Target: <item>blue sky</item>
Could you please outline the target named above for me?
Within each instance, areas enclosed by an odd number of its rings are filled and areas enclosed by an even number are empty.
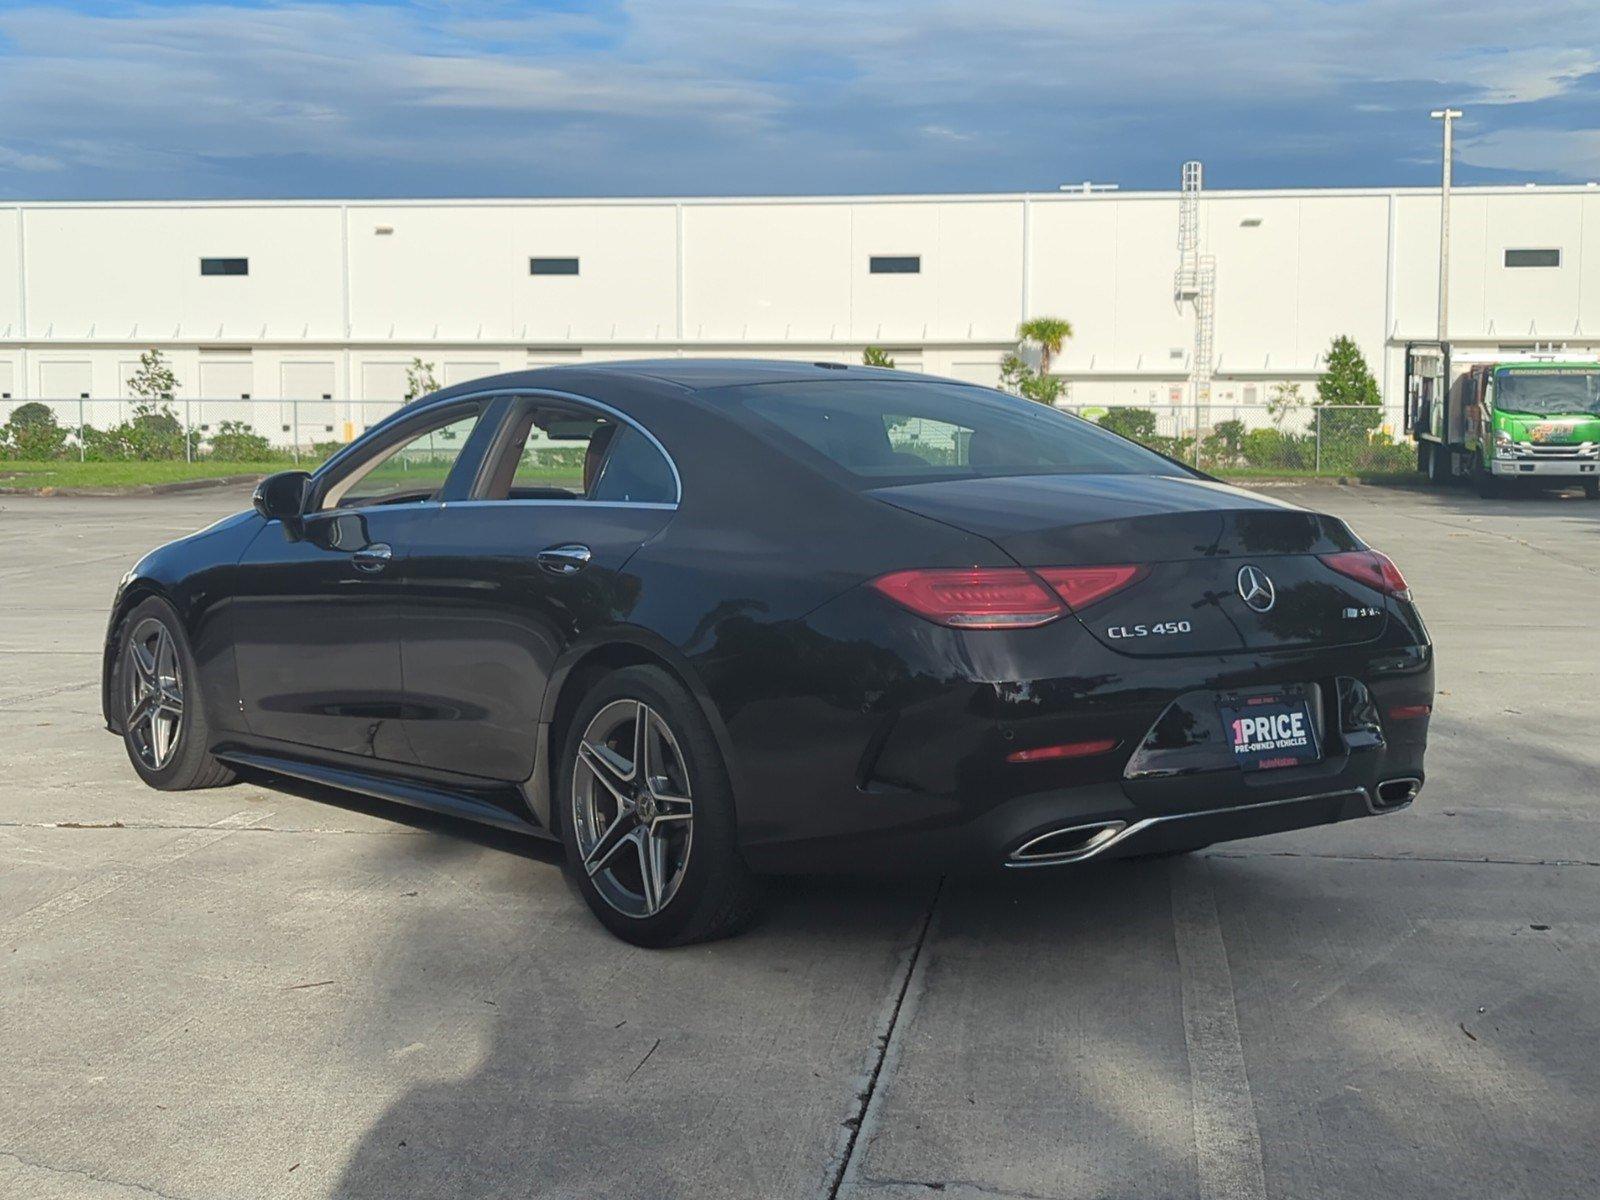
[[[1398,0],[596,0],[527,4],[123,3],[0,3],[0,198],[692,194],[1041,190],[1088,178],[1134,187],[1173,187],[1181,159],[1202,158],[1210,187],[1435,183],[1439,131],[1426,112],[1448,101],[1461,108],[1458,175],[1464,182],[1567,182],[1600,178],[1600,4],[1592,0],[1426,3]]]

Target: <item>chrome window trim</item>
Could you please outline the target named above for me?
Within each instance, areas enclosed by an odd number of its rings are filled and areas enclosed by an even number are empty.
[[[428,502],[443,508],[519,506],[539,506],[580,507],[586,509],[611,508],[675,510],[680,506],[676,502],[591,501],[577,498],[567,499],[524,499],[509,498],[504,500],[482,499],[472,499]]]
[[[672,474],[676,496],[673,502],[649,502],[519,499],[494,500],[476,499],[449,501],[416,501],[417,505],[433,505],[437,506],[475,504],[563,505],[580,504],[590,507],[609,506],[675,509],[681,504],[683,493],[682,478],[674,459],[657,437],[634,418],[610,405],[589,397],[548,388],[495,388],[450,397],[448,401],[440,401],[440,408],[482,400],[489,401],[500,398],[522,398],[543,396],[576,403],[596,409],[635,429],[650,442],[666,461]],[[339,459],[337,454],[324,468],[332,465]],[[320,469],[313,477],[314,483],[321,474]],[[338,508],[318,511],[337,512]]]

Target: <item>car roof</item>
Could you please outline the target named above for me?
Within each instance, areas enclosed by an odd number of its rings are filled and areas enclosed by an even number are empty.
[[[915,381],[927,378],[918,374],[835,362],[801,362],[747,358],[662,358],[561,364],[485,377],[442,389],[421,400],[427,404],[477,392],[544,388],[568,391],[588,378],[598,383],[626,381],[649,388],[700,391],[753,384],[876,377]]]

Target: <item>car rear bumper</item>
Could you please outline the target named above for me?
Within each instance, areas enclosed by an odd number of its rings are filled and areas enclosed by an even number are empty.
[[[1433,649],[1412,605],[1397,602],[1380,637],[1355,645],[1221,656],[1136,657],[1117,653],[1072,628],[1001,637],[962,636],[922,624],[904,626],[905,640],[868,641],[864,622],[842,622],[828,633],[859,669],[859,689],[836,685],[823,694],[749,701],[728,723],[741,769],[738,796],[741,849],[752,868],[763,871],[915,872],[1055,866],[1249,837],[1386,813],[1407,806],[1420,784],[1434,689]],[[1241,768],[1220,717],[1220,695],[1299,687],[1312,697],[1320,757],[1311,763],[1258,770]],[[1115,747],[1100,753],[1042,761],[1016,752],[1104,741]]]
[[[1419,751],[1414,766],[1375,760],[1340,772],[1335,781],[1277,780],[1264,787],[1235,780],[1227,795],[1220,797],[1214,779],[1202,790],[1176,787],[1167,793],[1165,811],[1131,800],[1119,784],[1101,784],[1014,798],[968,821],[935,828],[913,822],[871,833],[746,846],[746,859],[755,871],[825,871],[913,874],[925,872],[1062,869],[1090,861],[1163,853],[1398,812],[1410,806],[1423,785]],[[1181,802],[1185,792],[1204,796],[1189,807]]]

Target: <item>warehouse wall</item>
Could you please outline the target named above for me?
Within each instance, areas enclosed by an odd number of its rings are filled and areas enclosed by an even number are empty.
[[[903,366],[991,384],[1024,313],[1067,316],[1077,331],[1058,362],[1076,404],[1165,403],[1181,399],[1192,345],[1192,315],[1172,304],[1178,200],[1171,192],[1082,195],[599,201],[31,204],[0,208],[0,395],[119,396],[142,348],[162,346],[190,396],[398,399],[411,358],[431,360],[442,382],[554,362],[681,353],[855,359],[865,343],[890,346]],[[1203,248],[1217,258],[1216,399],[1259,403],[1276,380],[1313,378],[1334,334],[1355,336],[1396,401],[1403,342],[1435,333],[1438,197],[1428,191],[1209,192],[1201,202]],[[1458,190],[1453,206],[1452,335],[1489,344],[1600,341],[1600,189],[1471,188]],[[1506,267],[1506,249],[1559,249],[1559,267]],[[200,276],[200,257],[249,258],[248,276]],[[917,274],[871,274],[872,255],[919,255]],[[533,256],[579,259],[577,275],[530,275]]]

